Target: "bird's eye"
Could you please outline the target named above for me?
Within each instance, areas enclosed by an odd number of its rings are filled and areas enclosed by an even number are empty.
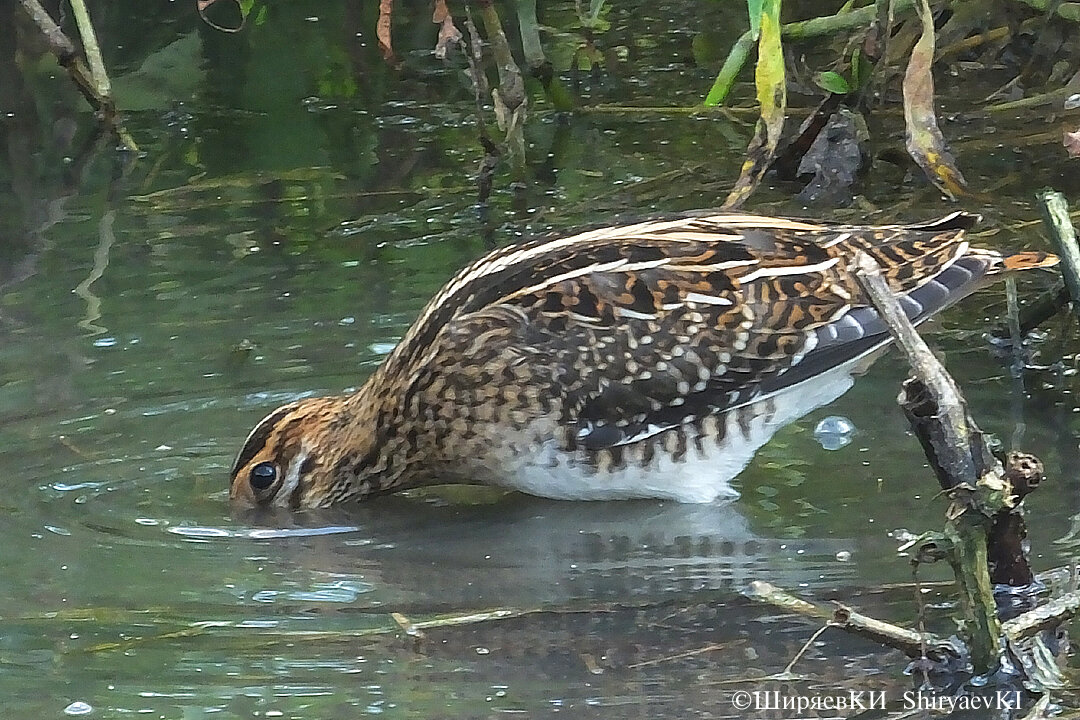
[[[260,491],[266,490],[275,482],[277,475],[276,467],[271,462],[261,462],[252,468],[249,480],[251,485],[255,490]]]

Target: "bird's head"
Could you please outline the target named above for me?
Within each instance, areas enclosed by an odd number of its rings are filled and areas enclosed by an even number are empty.
[[[260,421],[247,437],[230,473],[230,501],[236,509],[281,507],[293,509],[327,507],[349,499],[359,499],[385,491],[386,460],[380,452],[376,438],[378,429],[360,399],[340,396],[305,399],[279,407]]]

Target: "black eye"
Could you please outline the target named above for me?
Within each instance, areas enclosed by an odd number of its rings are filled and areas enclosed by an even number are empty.
[[[262,462],[253,467],[251,471],[249,481],[252,487],[256,490],[265,490],[271,486],[276,481],[277,471],[273,464],[269,462]]]

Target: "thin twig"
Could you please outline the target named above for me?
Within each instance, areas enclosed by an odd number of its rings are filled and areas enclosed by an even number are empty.
[[[955,382],[931,351],[907,317],[884,277],[878,264],[866,253],[860,251],[855,260],[858,281],[908,359],[914,376],[932,395],[940,411],[940,424],[946,437],[940,448],[953,456],[943,458],[942,466],[958,469],[956,475],[973,485],[982,475],[970,456],[969,447],[972,430],[968,421],[965,402]]]
[[[78,55],[76,47],[37,0],[20,0],[24,9],[41,32],[60,65],[66,69],[84,97],[94,110],[102,110],[108,103],[108,99],[99,93],[90,70]]]
[[[714,643],[703,647],[671,655],[627,665],[627,669],[636,669],[655,665],[698,655],[723,649],[728,647],[729,643]]]
[[[254,645],[260,647],[282,643],[342,641],[386,635],[402,631],[403,627],[401,621],[392,615],[393,624],[347,631],[280,631],[260,634]],[[405,625],[415,634],[427,629],[462,626],[526,616],[551,611],[538,609],[499,608],[493,610],[456,615],[441,616],[420,621],[413,622],[404,617]],[[223,632],[236,628],[236,624],[228,621],[202,621],[178,630],[155,635],[130,637],[122,641],[96,644],[85,648],[85,652],[93,653],[119,650],[165,639],[196,636],[212,632]],[[582,610],[577,612],[595,612],[595,610]]]
[[[918,576],[918,570],[920,563],[916,559],[911,562],[913,590],[917,608],[917,630],[920,636],[920,665],[922,672],[924,686],[929,686],[929,667],[926,661],[928,658],[926,644],[925,605],[922,594],[922,589]]]
[[[811,635],[800,649],[779,674],[781,677],[790,678],[792,675],[792,670],[794,666],[805,654],[816,640],[827,630],[831,627],[843,627],[830,622],[818,629]]]

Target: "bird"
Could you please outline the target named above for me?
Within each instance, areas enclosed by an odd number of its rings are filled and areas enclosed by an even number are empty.
[[[731,482],[777,428],[838,397],[854,383],[852,375],[890,341],[889,330],[858,285],[856,260],[862,252],[877,262],[906,315],[917,324],[963,298],[1003,271],[1052,266],[1058,258],[1040,251],[1004,253],[970,244],[966,236],[979,217],[961,212],[918,224],[858,225],[734,213],[700,212],[539,238],[497,248],[463,268],[429,301],[407,333],[356,393],[300,399],[273,410],[249,433],[230,471],[230,500],[235,508],[322,508],[432,484],[488,484],[565,501],[652,498],[704,503],[737,497]]]

